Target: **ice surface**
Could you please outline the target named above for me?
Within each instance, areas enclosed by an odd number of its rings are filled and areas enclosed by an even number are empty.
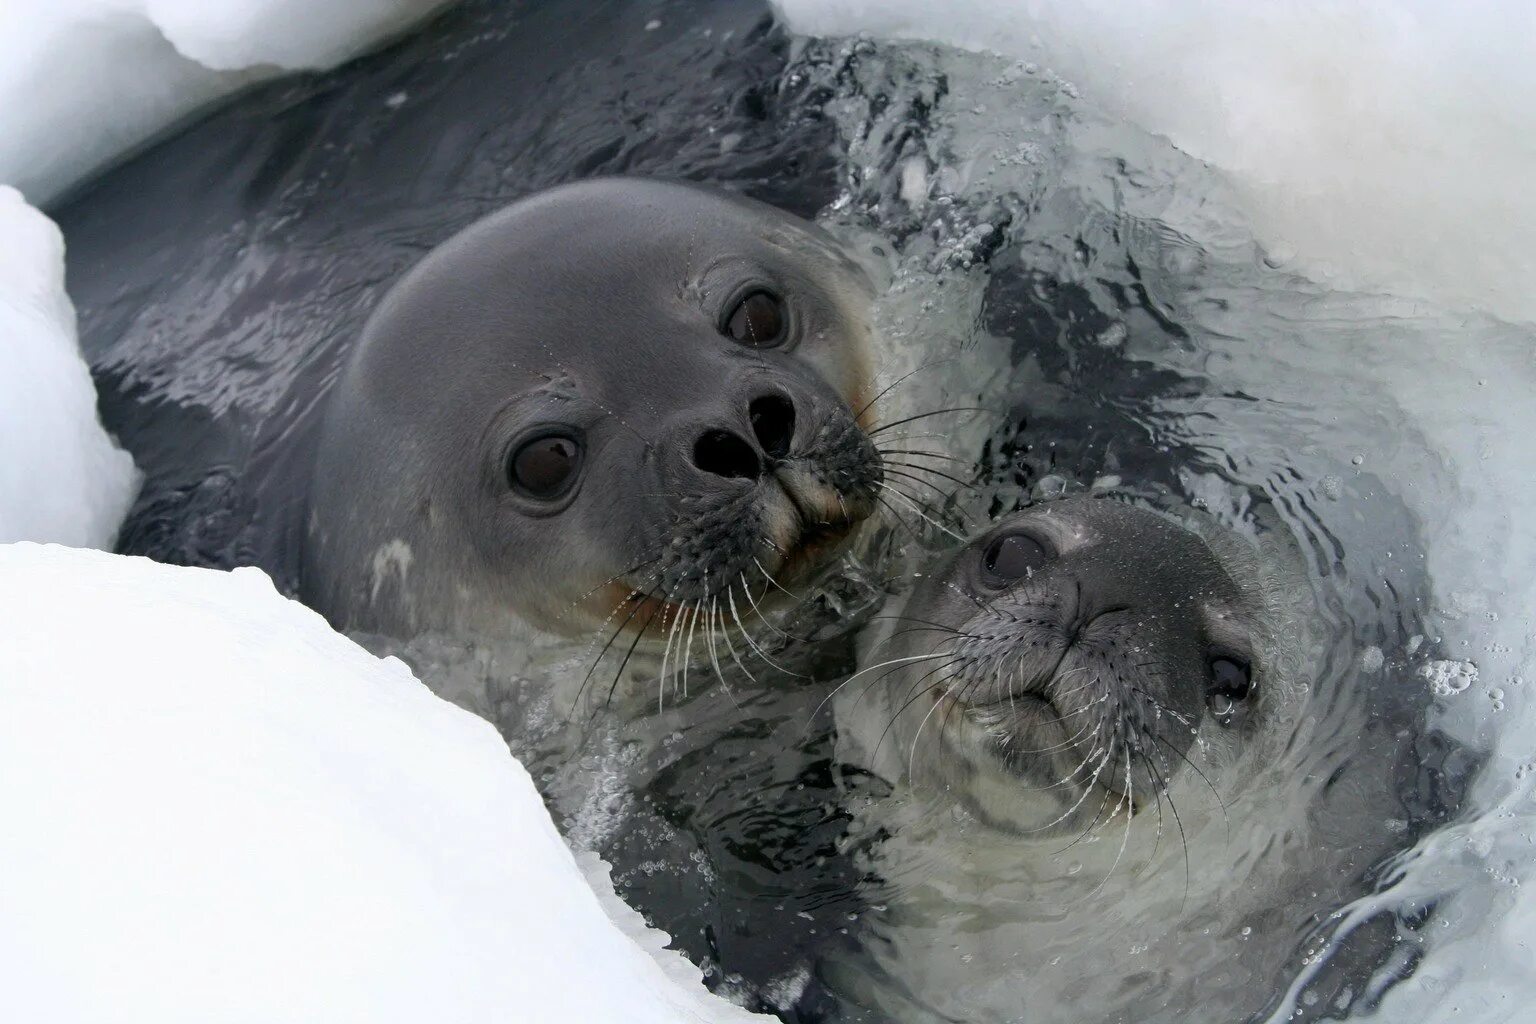
[[[133,497],[137,477],[130,457],[110,440],[98,421],[94,386],[78,348],[74,309],[64,289],[63,239],[54,223],[26,203],[15,189],[0,185],[0,332],[0,543],[28,540],[83,546],[109,546]]]
[[[19,187],[33,203],[43,204],[75,181],[198,107],[249,83],[290,70],[332,67],[441,7],[446,0],[222,0],[218,4],[185,0],[17,0],[0,10],[0,182]]]
[[[610,919],[603,903],[620,910],[600,868],[578,866],[556,832],[530,779],[489,724],[431,694],[397,659],[379,660],[331,630],[319,615],[283,598],[257,570],[217,573],[60,546],[0,545],[0,808],[5,910],[0,916],[0,1019],[20,1021],[344,1021],[744,1022],[761,1019],[705,993],[696,974],[630,911]]]
[[[1536,7],[1509,0],[1450,5],[1428,0],[1373,0],[1367,3],[1233,4],[1210,0],[1170,0],[1138,3],[1098,0],[775,0],[796,32],[927,39],[971,49],[988,49],[1045,65],[1082,89],[1086,96],[1231,173],[1246,192],[1251,216],[1273,256],[1339,286],[1377,286],[1479,308],[1507,318],[1536,319],[1536,293],[1527,286],[1534,264],[1528,240],[1536,231],[1536,135],[1530,129],[1536,84]]]

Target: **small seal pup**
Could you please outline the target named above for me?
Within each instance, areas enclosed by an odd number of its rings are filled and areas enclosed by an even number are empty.
[[[652,649],[685,614],[738,623],[826,564],[875,505],[883,468],[858,416],[869,403],[869,284],[859,267],[817,227],[750,199],[686,183],[599,178],[541,192],[476,223],[437,248],[391,289],[373,313],[331,393],[318,448],[300,579],[303,596],[341,629],[398,638],[427,634],[516,639],[530,626],[560,635],[627,630],[624,646]]]
[[[891,789],[856,801],[882,911],[861,922],[861,953],[828,966],[835,986],[885,1019],[901,1021],[1236,1020],[1261,1008],[1305,924],[1312,900],[1286,901],[1286,892],[1304,884],[1318,898],[1314,873],[1328,856],[1306,846],[1305,730],[1297,721],[1309,656],[1310,596],[1287,583],[1277,538],[1253,545],[1201,518],[1184,521],[1107,497],[1050,501],[1007,517],[926,573],[868,639],[860,668],[833,696],[840,758],[889,782]]]

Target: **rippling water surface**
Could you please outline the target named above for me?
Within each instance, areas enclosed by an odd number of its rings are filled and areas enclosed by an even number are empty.
[[[121,540],[122,550],[190,564],[262,564],[289,586],[313,414],[363,317],[392,281],[433,245],[482,214],[540,187],[601,173],[651,174],[717,182],[818,220],[860,252],[880,282],[881,381],[910,376],[881,401],[884,420],[962,405],[911,436],[956,453],[958,477],[913,490],[930,509],[894,509],[861,553],[813,594],[796,627],[827,638],[813,651],[784,651],[799,677],[732,678],[627,729],[578,729],[542,696],[541,679],[588,668],[590,646],[507,651],[425,642],[405,651],[440,691],[494,720],[537,774],[570,841],[609,858],[621,893],[705,967],[712,984],[788,1020],[1342,1019],[1412,1005],[1507,1020],[1519,932],[1481,961],[1465,955],[1490,930],[1530,918],[1517,896],[1530,859],[1533,761],[1529,516],[1532,457],[1509,439],[1532,420],[1533,330],[1385,295],[1339,293],[1313,283],[1255,244],[1223,175],[1096,108],[1048,69],[924,44],[793,38],[756,3],[466,4],[385,52],[329,75],[269,85],[194,123],[73,195],[54,211],[70,244],[69,279],[109,428],[122,435],[149,479]],[[1285,731],[1284,756],[1254,779],[1222,780],[1220,803],[1191,795],[1185,847],[1200,876],[1170,901],[1168,872],[1123,873],[1062,911],[955,892],[925,964],[881,959],[907,891],[923,884],[923,858],[898,861],[860,811],[902,795],[839,760],[825,692],[853,669],[852,635],[898,578],[953,541],[930,517],[956,530],[1044,496],[1094,488],[1168,507],[1192,506],[1291,553],[1314,608],[1304,701]],[[1094,859],[1034,849],[998,870],[1001,886],[1073,875]]]

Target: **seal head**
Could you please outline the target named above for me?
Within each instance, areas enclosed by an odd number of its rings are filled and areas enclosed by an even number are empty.
[[[917,585],[888,637],[889,652],[864,672],[894,663],[887,679],[875,683],[887,705],[886,743],[901,751],[915,780],[939,785],[992,827],[1020,833],[1089,828],[1116,815],[1128,815],[1160,798],[1205,722],[1234,740],[1251,726],[1266,685],[1261,611],[1253,587],[1244,586],[1204,538],[1156,512],[1103,498],[1051,502],[1007,517]]]
[[[640,631],[655,616],[692,607],[721,613],[732,600],[740,617],[827,563],[875,503],[882,465],[857,417],[867,400],[870,285],[837,244],[814,226],[751,200],[687,184],[602,178],[539,193],[471,226],[432,252],[387,294],[369,321],[331,395],[318,452],[302,574],[305,597],[339,627],[402,637],[425,632],[513,636],[522,622],[567,635],[607,624]]]

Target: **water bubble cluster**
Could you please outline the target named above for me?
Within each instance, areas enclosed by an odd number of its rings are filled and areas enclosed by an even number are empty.
[[[1419,675],[1428,681],[1432,693],[1438,697],[1450,697],[1465,691],[1477,680],[1478,670],[1474,663],[1447,659],[1429,661],[1419,669]]]

